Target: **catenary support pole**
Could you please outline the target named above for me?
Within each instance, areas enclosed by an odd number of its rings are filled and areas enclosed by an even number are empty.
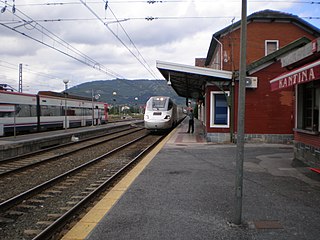
[[[242,10],[241,25],[240,48],[240,64],[239,83],[238,106],[237,132],[237,139],[236,162],[236,173],[235,196],[235,209],[234,224],[240,225],[242,221],[242,206],[243,184],[243,170],[244,152],[245,114],[245,89],[246,67],[246,44],[247,36],[246,38],[247,30],[247,0],[242,0]]]

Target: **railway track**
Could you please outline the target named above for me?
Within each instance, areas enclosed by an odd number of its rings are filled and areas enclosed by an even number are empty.
[[[85,150],[80,150],[73,153],[69,153],[67,157],[61,157],[65,160],[56,160],[44,165],[60,162],[57,169],[66,168],[63,172],[50,178],[50,179],[37,184],[20,193],[5,200],[0,203],[0,239],[46,239],[57,233],[57,231],[79,212],[84,209],[87,204],[102,191],[106,189],[126,170],[142,155],[158,142],[162,136],[149,135],[146,130],[133,132],[129,135],[116,138],[111,143],[109,141],[99,145],[99,148],[105,149],[94,156],[91,151],[96,152],[99,150],[90,150],[90,154],[85,156],[86,161],[71,168],[67,167],[63,167],[66,162],[72,158],[77,158],[81,156]],[[26,179],[25,176],[32,172],[35,178],[43,174],[44,170],[38,171],[42,166],[35,166],[31,169],[21,170],[17,174],[13,173],[14,177],[8,175],[0,179],[2,185],[7,185],[7,192],[10,188],[10,183],[20,178]],[[87,156],[91,156],[89,160]]]
[[[12,197],[28,190],[61,174],[85,163],[90,159],[97,157],[119,146],[124,143],[133,139],[137,136],[144,135],[145,130],[138,128],[132,128],[124,131],[117,132],[78,143],[74,144],[69,144],[59,147],[55,147],[50,150],[38,153],[31,153],[26,159],[22,159],[22,163],[18,160],[14,161],[15,169],[10,164],[8,170],[4,170],[3,174],[0,177],[0,189],[1,194],[0,198],[0,202],[3,202]],[[8,191],[6,183],[10,182],[11,189]],[[1,210],[1,204],[0,206],[0,212]]]
[[[64,157],[82,149],[83,150],[105,142],[112,141],[120,136],[124,136],[131,133],[135,131],[141,131],[142,129],[138,128],[134,128],[130,127],[125,129],[118,130],[105,134],[84,139],[80,141],[76,142],[72,142],[48,148],[22,155],[13,158],[2,160],[0,162],[0,177],[4,177],[6,175],[18,172],[22,170],[26,169],[51,161],[53,161],[59,158]]]

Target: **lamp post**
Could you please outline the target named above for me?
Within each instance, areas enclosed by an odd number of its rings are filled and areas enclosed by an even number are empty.
[[[114,108],[114,112],[113,110],[114,114],[116,113],[115,108],[116,110],[116,98],[117,92],[115,91],[113,91],[112,96],[113,94]]]
[[[66,93],[68,86],[68,84],[69,80],[65,79],[63,81],[65,85],[64,98],[65,96],[65,107],[64,111],[65,119],[65,130],[67,130],[67,91]]]
[[[99,118],[99,109],[97,109],[97,113],[95,114],[94,101],[94,100],[98,100],[100,98],[100,94],[94,94],[94,90],[92,89],[91,95],[92,99],[92,126],[94,126],[95,115],[96,117],[97,118]]]
[[[138,112],[138,108],[137,104],[138,100],[138,97],[135,97],[134,100],[135,100],[136,112],[137,114]]]

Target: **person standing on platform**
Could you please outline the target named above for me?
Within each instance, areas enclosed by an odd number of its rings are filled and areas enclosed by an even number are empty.
[[[189,112],[188,117],[189,115],[189,121],[188,132],[186,133],[190,133],[190,129],[192,134],[193,132],[194,134],[194,114],[192,109],[190,109]]]

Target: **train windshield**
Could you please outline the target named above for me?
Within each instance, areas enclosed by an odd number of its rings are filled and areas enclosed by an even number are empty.
[[[155,97],[157,98],[152,98],[151,101],[148,102],[147,106],[148,110],[152,111],[153,110],[163,110],[167,109],[167,98],[161,97]]]

